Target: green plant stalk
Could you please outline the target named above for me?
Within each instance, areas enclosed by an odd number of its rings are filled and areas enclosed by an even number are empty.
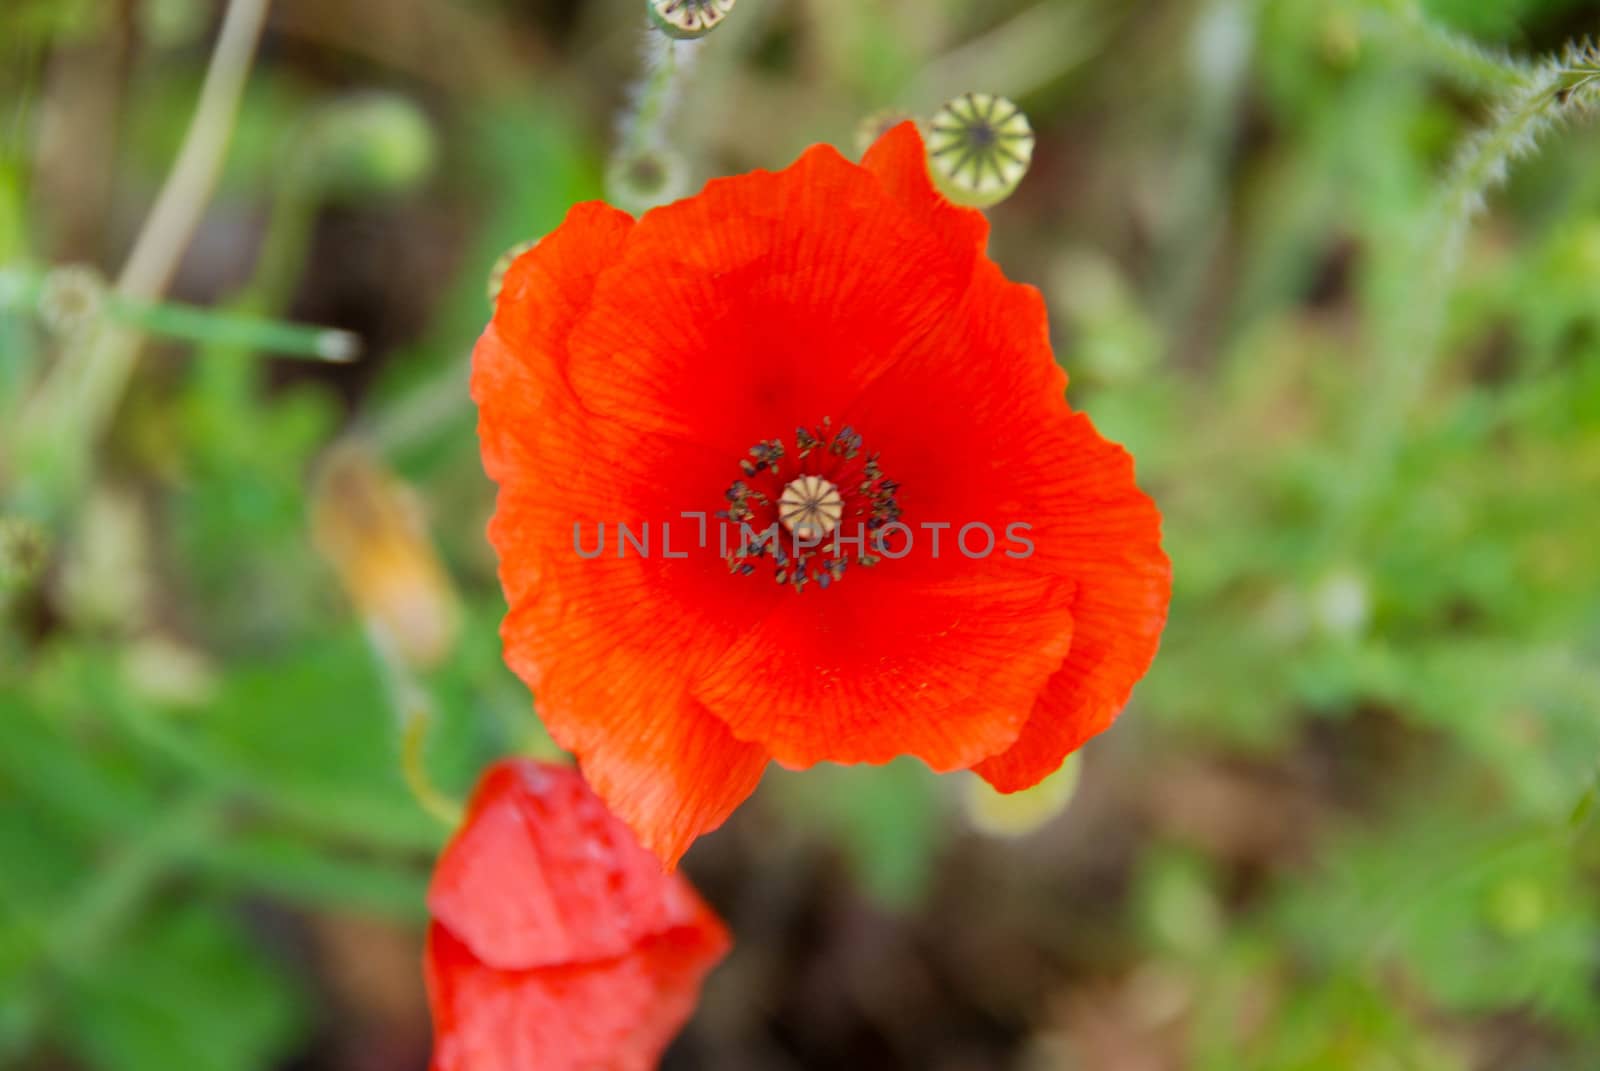
[[[132,302],[153,303],[164,293],[210,199],[223,163],[270,0],[230,0],[191,124],[178,155],[116,284],[117,295]],[[89,477],[93,453],[123,393],[139,351],[142,335],[122,323],[102,322],[86,345],[69,349],[22,418],[17,453],[25,473],[45,472],[50,486],[34,489],[53,513],[76,499]]]
[[[359,353],[359,338],[341,330],[223,312],[197,306],[169,302],[143,303],[112,293],[106,296],[99,313],[106,319],[149,335],[210,346],[247,349],[286,357],[339,362],[352,361]],[[21,310],[35,306],[45,290],[44,276],[36,271],[13,268],[0,271],[0,309]]]
[[[359,354],[359,340],[348,332],[262,318],[243,316],[174,303],[140,304],[113,295],[107,302],[106,316],[148,334],[210,346],[256,351],[284,357],[343,363],[354,360]]]
[[[459,801],[452,799],[435,785],[427,769],[425,748],[428,729],[432,720],[429,712],[413,708],[404,715],[406,721],[401,733],[401,754],[402,770],[407,784],[420,806],[445,827],[453,830],[461,824],[465,810]]]
[[[92,970],[99,950],[143,904],[156,884],[180,861],[195,854],[220,832],[226,812],[227,798],[207,785],[193,789],[123,847],[87,888],[82,896],[63,911],[45,946],[50,957],[57,965],[76,972]]]
[[[461,824],[464,813],[462,804],[437,787],[428,771],[426,759],[427,734],[434,721],[433,705],[427,693],[403,658],[376,628],[368,628],[369,645],[384,681],[399,732],[400,768],[407,787],[420,807],[447,829],[453,830]]]
[[[649,70],[636,90],[636,104],[624,123],[624,133],[616,155],[625,160],[663,144],[665,140],[665,126],[670,117],[678,88],[677,81],[681,68],[678,55],[680,43],[652,28],[649,33],[647,59]]]
[[[190,860],[197,875],[224,887],[254,893],[264,892],[315,908],[332,906],[376,912],[403,921],[415,923],[426,920],[426,877],[413,868],[401,868],[378,861],[344,858],[330,850],[305,844],[299,837],[275,839],[272,835],[253,834],[209,842]]]
[[[1253,6],[1234,0],[1212,0],[1196,11],[1191,50],[1198,55],[1204,38],[1234,39],[1239,48],[1204,62],[1191,61],[1190,102],[1171,187],[1177,193],[1167,231],[1160,236],[1162,254],[1155,259],[1160,268],[1153,284],[1155,306],[1173,347],[1182,348],[1184,338],[1194,335],[1194,313],[1204,295],[1206,280],[1220,249],[1230,209],[1223,196],[1227,155],[1235,139],[1247,73],[1254,52],[1253,23],[1257,16]]]
[[[1364,32],[1391,41],[1432,68],[1470,87],[1501,91],[1514,91],[1525,82],[1532,70],[1531,65],[1501,52],[1489,49],[1466,37],[1437,24],[1412,4],[1402,12],[1365,11],[1360,25]]]
[[[1577,52],[1527,69],[1517,90],[1502,104],[1489,124],[1463,146],[1434,205],[1413,237],[1408,255],[1411,290],[1385,317],[1388,327],[1377,337],[1377,383],[1365,420],[1359,425],[1349,471],[1362,475],[1334,490],[1334,511],[1329,530],[1341,547],[1365,532],[1394,481],[1396,455],[1405,437],[1405,423],[1416,409],[1438,366],[1447,307],[1470,227],[1492,191],[1504,183],[1513,164],[1535,153],[1543,137],[1570,115],[1582,115],[1595,105],[1600,68],[1576,66]]]
[[[32,952],[36,960],[23,974],[50,974],[71,977],[91,973],[102,948],[124,928],[176,864],[200,850],[220,830],[225,811],[225,799],[203,787],[174,802],[161,817],[122,846],[80,895],[67,904],[45,928]],[[0,1055],[18,1055],[25,1051],[50,1011],[44,988],[35,981],[0,1023]]]

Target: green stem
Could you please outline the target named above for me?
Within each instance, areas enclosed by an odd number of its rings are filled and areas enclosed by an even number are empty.
[[[1463,146],[1441,192],[1413,236],[1407,254],[1406,272],[1409,285],[1381,320],[1389,327],[1377,338],[1377,384],[1357,434],[1349,472],[1361,474],[1361,481],[1351,480],[1333,492],[1335,515],[1328,531],[1341,545],[1362,532],[1392,486],[1397,452],[1404,441],[1406,420],[1413,414],[1438,365],[1447,308],[1472,220],[1482,208],[1489,193],[1504,181],[1513,162],[1533,152],[1541,135],[1554,125],[1566,69],[1554,62],[1526,70],[1519,86],[1485,129]]]
[[[678,43],[663,33],[653,30],[649,33],[648,62],[649,69],[642,83],[636,91],[637,102],[625,125],[625,134],[619,149],[619,155],[628,158],[657,147],[665,142],[664,126],[669,118],[675,95],[675,80],[680,70],[678,59]]]
[[[144,904],[157,883],[178,862],[194,854],[221,829],[226,808],[226,797],[207,786],[192,791],[124,846],[86,887],[83,894],[60,915],[61,921],[51,929],[46,945],[47,954],[59,966],[75,973],[91,970],[103,947]]]
[[[114,296],[107,301],[106,316],[150,334],[204,345],[262,352],[279,356],[342,363],[352,361],[359,355],[360,343],[358,337],[345,331],[237,315],[173,303],[141,304]]]
[[[313,908],[337,907],[377,913],[410,922],[424,921],[426,878],[413,866],[380,859],[355,858],[335,847],[307,843],[297,832],[275,834],[267,830],[210,842],[190,861],[198,875],[228,890],[269,895]]]
[[[115,286],[119,297],[139,303],[154,303],[166,289],[210,199],[230,140],[243,92],[267,12],[268,0],[230,0],[195,112],[178,155]],[[32,473],[37,465],[52,478],[53,486],[40,490],[54,509],[74,500],[88,477],[92,454],[121,397],[141,346],[141,334],[121,324],[103,321],[88,344],[68,349],[22,419],[20,456],[24,472]]]
[[[666,132],[679,88],[679,80],[688,70],[688,61],[696,44],[677,41],[653,29],[648,36],[647,71],[633,92],[634,104],[622,123],[622,135],[606,170],[607,200],[629,211],[642,212],[673,199],[683,193],[686,165],[681,153],[674,151]]]
[[[163,759],[211,790],[251,805],[276,818],[303,827],[317,835],[336,840],[353,838],[390,848],[406,850],[432,850],[438,846],[435,838],[392,829],[377,829],[342,819],[337,813],[317,807],[311,802],[292,798],[273,785],[242,769],[190,738],[187,733],[137,703],[108,701],[103,708],[132,743],[143,751]]]
[[[464,813],[463,805],[436,786],[427,768],[426,755],[427,733],[434,720],[433,706],[427,693],[403,658],[377,629],[368,629],[369,643],[384,680],[400,733],[400,755],[401,773],[409,790],[421,808],[448,829],[453,830],[461,824]]]
[[[1468,38],[1442,27],[1427,17],[1415,4],[1400,13],[1367,11],[1361,24],[1364,31],[1393,42],[1439,71],[1473,87],[1504,91],[1515,90],[1525,82],[1531,71],[1530,65],[1505,54],[1489,50]]]
[[[427,769],[425,748],[427,732],[431,719],[426,712],[413,710],[407,716],[407,721],[402,730],[401,750],[402,754],[402,770],[407,784],[420,806],[447,828],[454,829],[461,824],[464,812],[462,805],[447,795],[435,785]]]

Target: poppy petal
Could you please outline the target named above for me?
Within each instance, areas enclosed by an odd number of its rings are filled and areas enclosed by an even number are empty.
[[[791,168],[710,182],[700,196],[648,212],[628,236],[621,261],[598,281],[592,306],[572,334],[570,372],[573,389],[588,410],[638,429],[708,444],[727,458],[719,496],[749,445],[834,416],[883,370],[947,322],[964,292],[972,264],[953,261],[940,238],[915,213],[888,195],[881,182],[825,145],[807,151]]]
[[[877,177],[891,196],[922,218],[944,240],[951,255],[961,262],[970,263],[985,250],[990,230],[987,218],[981,211],[954,205],[934,185],[928,168],[926,148],[914,122],[906,121],[885,132],[863,157],[862,166]]]
[[[821,761],[883,763],[900,754],[915,755],[940,772],[965,767],[1012,744],[1045,681],[1060,666],[1072,640],[1070,585],[1007,569],[998,562],[967,563],[971,567],[944,579],[899,580],[892,574],[909,561],[885,561],[872,569],[855,569],[829,591],[787,597],[785,606],[749,631],[695,686],[695,692],[740,738],[757,742],[785,766],[806,767]]]
[[[437,922],[428,931],[425,977],[433,1013],[436,1037],[431,1071],[597,1071],[647,1071],[657,1066],[662,1052],[693,1014],[704,977],[731,947],[727,933],[715,916],[703,908],[693,923],[644,939],[630,954],[612,959],[518,971],[495,970],[477,958],[470,947]]]
[[[534,413],[546,392],[537,385],[556,381],[566,361],[566,339],[575,323],[588,307],[598,274],[617,260],[624,239],[634,226],[632,217],[601,202],[583,202],[572,207],[563,223],[516,259],[507,270],[496,303],[494,326],[521,359],[496,371],[507,378],[480,385],[475,369],[474,398],[481,403],[489,394],[499,405]]]
[[[687,695],[691,674],[715,664],[751,613],[740,601],[769,597],[761,586],[730,584],[726,566],[713,554],[682,548],[683,559],[666,558],[658,527],[650,556],[613,546],[621,538],[613,518],[633,516],[626,478],[613,468],[613,487],[581,486],[593,471],[591,458],[528,471],[550,473],[550,485],[505,482],[490,530],[510,608],[501,629],[507,664],[534,690],[541,719],[555,741],[575,754],[598,794],[669,867],[695,837],[715,829],[756,786],[769,756],[758,747],[736,740]],[[552,410],[545,423],[554,441],[579,441],[577,430],[564,436],[568,417]],[[606,433],[601,421],[584,424],[591,446]],[[608,538],[604,554],[580,557],[575,538],[589,551]],[[588,535],[574,536],[574,517],[584,517]],[[572,478],[565,490],[553,486],[564,474]],[[685,537],[693,525],[673,529]]]
[[[501,629],[508,663],[536,692],[542,719],[556,741],[576,753],[604,799],[669,866],[695,837],[716,827],[753,790],[768,757],[758,748],[740,743],[687,699],[684,669],[715,658],[733,639],[730,625],[749,613],[740,602],[768,594],[751,586],[729,585],[720,558],[663,547],[658,526],[654,554],[617,555],[617,523],[642,533],[642,519],[677,519],[680,512],[714,505],[729,462],[695,445],[647,436],[584,412],[565,385],[563,325],[570,326],[630,224],[627,217],[600,206],[579,206],[565,224],[512,266],[504,286],[500,311],[475,350],[473,380],[485,468],[501,489],[489,536],[499,555],[501,579],[511,609]],[[689,502],[662,473],[691,473],[704,470],[704,499]],[[610,552],[591,559],[579,554],[585,524],[594,539],[600,527],[611,528]],[[601,233],[602,243],[582,237],[587,228]],[[732,610],[715,601],[717,592],[734,601]]]
[[[1067,572],[1079,582],[1073,597],[1074,639],[1064,665],[1050,680],[1015,745],[973,768],[999,791],[1010,792],[1030,787],[1058,768],[1067,755],[1110,726],[1156,654],[1170,598],[1171,566],[1160,545],[1160,516],[1154,504],[1134,485],[1133,460],[1119,447],[1100,438],[1086,417],[1075,414],[1067,430],[1077,447],[1070,473],[1079,491],[1078,500],[1058,500],[1044,527],[1053,537],[1038,540],[1038,556],[1025,564]]]
[[[1019,575],[1070,583],[1071,646],[1010,754],[975,767],[1002,787],[1025,788],[1057,768],[1068,752],[1108,725],[1152,660],[1165,619],[1171,568],[1160,547],[1160,514],[1134,481],[1132,461],[1123,449],[1101,438],[1086,417],[1072,412],[1062,397],[1066,379],[1051,356],[1045,305],[1036,289],[1008,282],[992,263],[982,262],[977,270],[958,325],[883,374],[849,413],[854,426],[875,429],[885,462],[902,484],[901,500],[908,522],[931,518],[981,524],[1002,537],[1020,523],[1027,556],[1003,559],[1006,568]],[[903,397],[933,376],[944,380],[945,390],[922,393],[916,422],[894,419]]]
[[[480,781],[465,822],[438,862],[429,892],[429,913],[469,946],[476,957],[495,969],[520,969],[620,956],[644,937],[692,922],[701,907],[683,882],[664,880],[656,857],[641,848],[633,834],[610,813],[574,770],[509,759],[494,766]]]
[[[431,927],[423,960],[435,1035],[434,1071],[649,1069],[692,1012],[702,980],[731,947],[727,930],[681,876],[669,874],[604,807],[574,768],[513,759],[494,764],[481,780],[461,829],[442,854],[430,888]]]
[[[627,718],[583,719],[570,747],[594,789],[668,869],[673,867],[696,838],[719,827],[757,787],[770,757],[762,747],[736,739],[725,724],[687,695],[675,706],[662,700],[635,708]]]

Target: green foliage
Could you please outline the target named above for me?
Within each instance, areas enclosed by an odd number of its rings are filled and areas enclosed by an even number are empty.
[[[161,1071],[179,1066],[204,1071],[268,1065],[283,1054],[302,1016],[298,996],[284,973],[270,962],[236,920],[214,908],[189,907],[149,917],[113,953],[99,957],[67,1001],[76,1030],[70,1045],[86,1066],[101,1071]]]

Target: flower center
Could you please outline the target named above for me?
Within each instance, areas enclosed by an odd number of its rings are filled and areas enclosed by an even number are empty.
[[[779,501],[779,517],[785,527],[801,540],[811,540],[833,533],[843,514],[843,499],[838,490],[831,482],[814,475],[803,475],[790,482]]]
[[[735,481],[726,492],[728,508],[717,515],[731,525],[723,546],[731,574],[749,576],[768,565],[776,582],[800,591],[813,582],[824,589],[842,578],[851,563],[870,568],[882,559],[875,551],[879,532],[901,516],[896,496],[899,484],[884,477],[877,453],[863,454],[863,437],[849,426],[835,431],[826,417],[818,428],[797,427],[791,445],[775,438],[757,443],[739,463],[743,478]]]

